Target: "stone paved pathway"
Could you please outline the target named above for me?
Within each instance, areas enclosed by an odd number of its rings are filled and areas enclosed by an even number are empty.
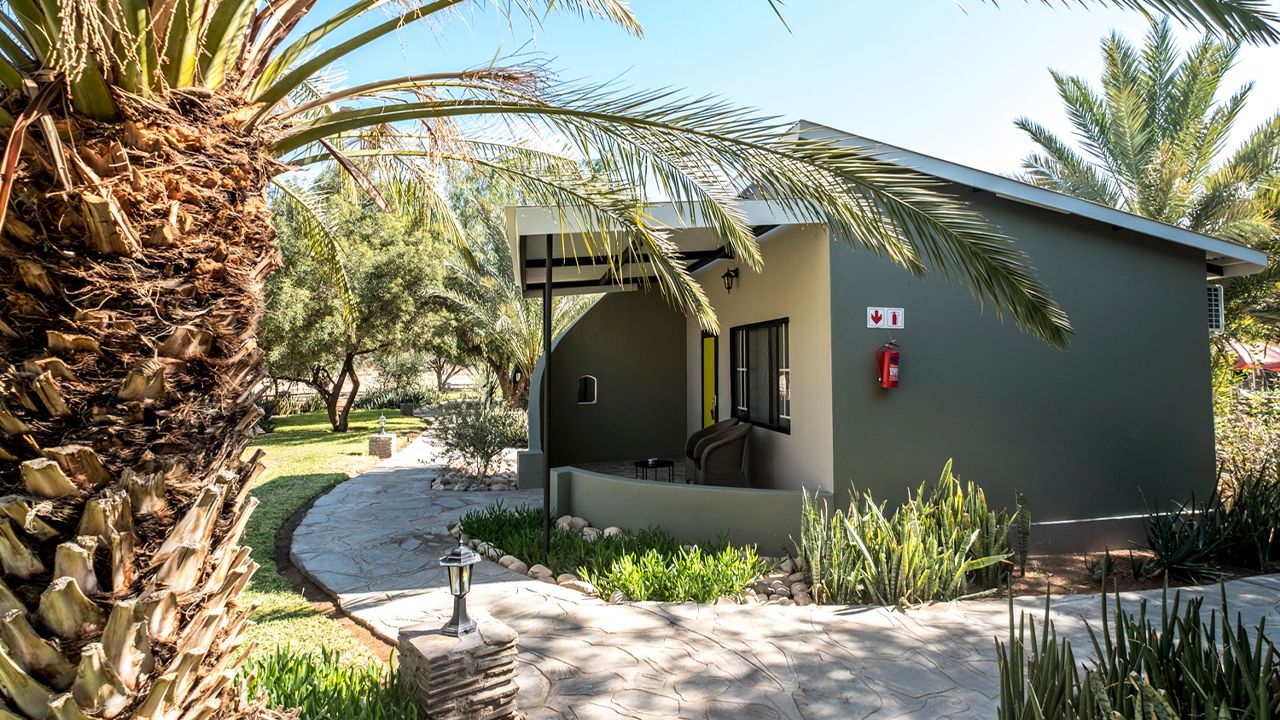
[[[501,619],[520,633],[520,708],[531,718],[782,718],[855,720],[861,718],[991,718],[999,695],[993,638],[1007,635],[1008,610],[1006,601],[971,601],[902,612],[883,608],[820,606],[796,607],[639,603],[613,607],[569,590],[529,579],[487,561],[478,565],[469,607]],[[444,623],[452,602],[437,560],[454,543],[446,527],[468,509],[498,502],[538,504],[541,491],[459,493],[430,490],[432,446],[421,439],[400,454],[321,497],[294,533],[293,563],[334,595],[340,606],[380,636],[395,643],[399,628],[424,622]],[[1239,612],[1250,626],[1265,615],[1270,625],[1280,620],[1280,575],[1228,582],[1232,613]],[[1054,620],[1082,656],[1088,645],[1082,617],[1097,621],[1097,595],[1066,597],[1054,602]],[[1183,588],[1183,594],[1204,594],[1206,607],[1218,605],[1217,586],[1203,590]],[[1040,616],[1044,599],[1026,598],[1015,604]],[[1159,592],[1126,594],[1131,602],[1144,595],[1159,602]]]

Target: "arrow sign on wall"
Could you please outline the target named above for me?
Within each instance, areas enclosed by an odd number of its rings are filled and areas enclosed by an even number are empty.
[[[867,328],[900,329],[904,328],[904,308],[875,307],[867,307]]]

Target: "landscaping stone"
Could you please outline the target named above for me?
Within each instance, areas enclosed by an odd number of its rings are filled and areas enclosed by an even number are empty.
[[[806,581],[806,575],[802,572],[796,572],[789,575],[785,578],[785,582],[789,584]]]
[[[494,619],[484,619],[478,623],[477,631],[457,638],[443,635],[436,624],[406,627],[399,636],[400,685],[415,698],[426,715],[434,720],[459,720],[475,718],[491,718],[495,720],[519,717],[516,702],[517,688],[517,634],[506,625]]]
[[[581,530],[589,526],[589,522],[583,518],[574,516],[570,518],[568,522],[569,528],[575,530]]]
[[[789,587],[790,595],[794,597],[799,594],[804,594],[808,592],[809,586],[803,582],[793,582]]]
[[[509,555],[504,555],[498,560],[498,564],[504,567],[510,568],[514,562],[518,562],[518,560],[515,556]]]
[[[598,594],[597,588],[592,584],[583,580],[574,579],[566,582],[559,583],[561,587],[564,587],[581,593],[585,595],[594,596]]]
[[[563,530],[567,530],[571,529],[571,521],[573,520],[573,516],[569,515],[559,516],[555,522],[556,528]]]
[[[573,581],[578,579],[577,575],[570,573],[564,573],[556,576],[556,583],[562,585],[568,582]]]
[[[527,574],[528,570],[528,566],[523,562],[519,560],[516,560],[508,566],[508,569],[519,574]]]
[[[778,570],[785,574],[790,574],[795,572],[795,566],[793,561],[789,558],[787,558],[777,565]]]
[[[535,564],[529,568],[528,573],[527,573],[530,577],[539,578],[545,577],[549,579],[553,577],[552,571],[544,565],[540,564]]]
[[[796,593],[793,598],[794,601],[797,606],[809,606],[812,602],[810,595],[806,593]]]
[[[612,537],[617,536],[622,534],[622,530],[617,527],[611,526],[604,529],[603,532],[604,537]]]
[[[630,602],[630,598],[620,590],[613,590],[607,601],[611,604],[620,604]]]
[[[590,527],[582,528],[582,532],[585,540],[589,542],[594,542],[601,536],[601,532],[598,528]]]

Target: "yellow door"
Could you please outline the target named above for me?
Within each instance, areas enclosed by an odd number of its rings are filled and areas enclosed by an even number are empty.
[[[702,419],[704,428],[713,424],[718,420],[717,395],[717,363],[718,338],[714,335],[704,334],[702,338],[701,356],[702,360]]]

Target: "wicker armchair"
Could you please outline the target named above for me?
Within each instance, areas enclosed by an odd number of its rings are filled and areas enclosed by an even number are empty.
[[[685,448],[685,474],[686,482],[694,482],[698,473],[698,466],[696,460],[695,450],[700,442],[707,437],[722,432],[738,425],[740,421],[735,418],[727,418],[694,432],[688,439]]]
[[[752,426],[744,423],[734,426],[722,432],[704,437],[695,448],[694,462],[696,471],[696,481],[700,484],[739,487],[747,487],[745,471],[747,445]]]

